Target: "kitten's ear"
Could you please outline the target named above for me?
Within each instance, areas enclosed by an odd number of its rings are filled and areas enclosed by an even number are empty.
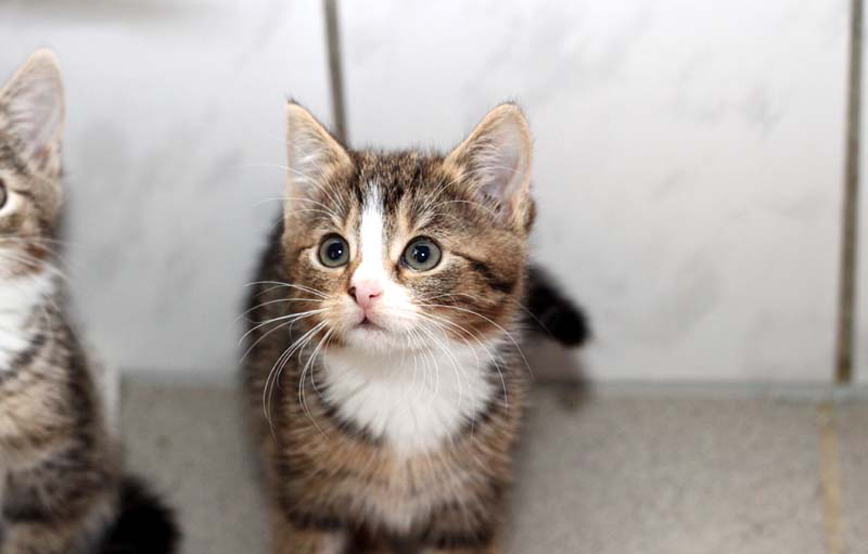
[[[502,104],[488,113],[468,137],[448,155],[444,163],[456,170],[481,198],[483,202],[491,206],[510,226],[527,231],[533,219],[534,209],[530,194],[530,173],[532,142],[527,122],[518,106],[514,104]]]
[[[321,180],[337,168],[350,166],[352,162],[345,148],[304,108],[290,101],[287,105],[287,147],[289,172],[288,179],[290,197],[298,196],[306,197],[321,187]]]
[[[60,145],[64,121],[64,106],[62,78],[56,58],[49,49],[40,49],[31,55],[0,91],[0,111],[5,117],[5,131],[21,141],[23,157],[40,168],[59,167]]]

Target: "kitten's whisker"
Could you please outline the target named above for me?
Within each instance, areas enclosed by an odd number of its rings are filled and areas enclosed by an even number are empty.
[[[242,164],[238,165],[232,166],[229,167],[242,168],[270,168],[279,169],[290,172],[297,178],[312,185],[318,189],[323,193],[326,194],[322,184],[316,179],[294,168],[280,164]],[[322,177],[322,171],[320,171],[320,177]]]
[[[459,182],[460,178],[456,176],[452,177],[448,180],[444,177],[442,177],[435,190],[431,193],[426,196],[426,200],[430,200],[432,201],[440,196],[443,191],[447,188]]]
[[[30,255],[20,252],[13,252],[0,250],[0,260],[4,260],[20,264],[31,270],[40,271],[45,271],[52,275],[67,281],[69,280],[67,275],[50,261],[46,260],[41,260]]]
[[[283,287],[292,288],[313,294],[327,300],[328,295],[322,291],[301,285],[294,284],[277,281],[255,281],[245,284],[245,286],[268,285],[273,285],[277,288]]]
[[[480,318],[494,326],[498,329],[510,340],[517,350],[529,372],[533,375],[533,371],[525,355],[520,346],[510,332],[491,319],[475,311],[460,307],[436,304],[419,304],[424,307],[451,309],[470,314]]]
[[[41,242],[54,244],[61,245],[72,245],[73,243],[64,240],[54,239],[48,237],[32,236],[3,236],[5,237],[0,237],[0,241],[13,241],[15,240],[20,241],[35,242],[33,243]]]
[[[321,393],[315,381],[316,367],[315,365],[311,372],[311,382],[314,389],[317,394],[320,398],[323,398]],[[323,348],[323,352],[327,350],[333,336],[333,329],[329,329],[326,334],[324,338],[325,343]]]
[[[337,227],[341,227],[342,220],[336,216],[322,209],[316,208],[296,208],[292,211],[303,213],[311,213],[320,214],[325,217],[331,220],[333,224]]]
[[[308,417],[321,433],[325,434],[323,430],[320,428],[307,405],[304,385],[306,376],[309,370],[311,371],[311,382],[314,389],[319,396],[319,392],[316,386],[313,373],[312,366],[325,340],[328,339],[332,331],[328,329],[324,337],[319,342],[313,352],[309,357],[302,370],[300,379],[299,388],[300,401],[303,408]]]
[[[292,327],[296,322],[311,316],[307,316],[304,318],[299,318],[284,322],[270,329],[264,333],[248,348],[240,359],[242,363],[246,358],[255,348],[261,341],[274,332],[284,327],[288,327],[291,334]],[[243,337],[240,342],[243,342]]]
[[[464,398],[463,384],[462,379],[462,369],[457,359],[451,351],[427,328],[423,325],[420,325],[420,329],[434,342],[447,357],[450,361],[456,378],[456,383],[458,387],[458,405],[459,412]]]
[[[248,314],[260,308],[277,303],[288,302],[321,302],[321,300],[308,299],[304,298],[283,298],[264,302],[259,304],[242,312],[235,320],[236,322],[243,318]]]
[[[274,387],[279,381],[280,375],[286,364],[298,348],[303,347],[313,334],[317,332],[325,326],[326,322],[321,322],[287,347],[272,367],[266,379],[263,391],[263,406],[267,420],[271,423],[271,404]]]
[[[279,387],[279,376],[287,363],[291,360],[292,356],[297,352],[299,353],[299,360],[302,351],[319,331],[325,327],[325,322],[322,322],[307,332],[296,342],[298,344],[288,351],[277,372],[277,379],[273,382],[271,394],[272,396],[275,385]],[[300,380],[300,395],[301,405],[306,415],[319,430],[322,431],[310,412],[304,400],[304,396],[301,388],[304,383],[304,373],[303,371]]]
[[[504,404],[507,409],[509,405],[508,392],[504,375],[498,360],[498,356],[490,350],[486,344],[482,342],[478,335],[458,324],[450,321],[448,319],[442,318],[428,314],[420,314],[424,318],[428,318],[432,324],[443,326],[445,324],[455,327],[466,334],[478,344],[486,353],[493,364],[501,382],[504,399]],[[459,336],[471,349],[477,361],[477,367],[481,366],[480,360],[466,338]],[[441,322],[438,325],[437,321]],[[445,333],[445,327],[443,327]]]
[[[241,337],[240,342],[242,342],[252,333],[269,324],[288,320],[293,322],[300,319],[324,312],[329,310],[329,308],[322,308],[313,310],[276,317],[259,323],[250,329]]]
[[[464,293],[446,293],[420,298],[419,301],[422,302],[448,297],[465,297],[476,303],[482,303],[482,299],[476,296]],[[519,301],[515,299],[509,298],[507,301],[514,304],[540,325],[540,328],[547,329],[546,325],[527,307]]]
[[[344,221],[344,217],[336,212],[334,208],[323,203],[309,198],[299,197],[283,197],[284,202],[296,202],[296,201],[309,203],[319,207],[321,209],[309,208],[303,208],[293,207],[292,211],[308,211],[313,210],[328,215],[337,225],[341,225]],[[342,206],[339,208],[346,212],[346,208]],[[333,198],[329,199],[334,202]]]
[[[285,285],[274,285],[254,294],[253,296],[258,297],[273,291],[280,288],[285,288]],[[301,300],[305,300],[311,302],[321,302],[324,300],[321,298],[310,298],[299,296],[295,298],[297,298]]]
[[[318,168],[318,178],[314,178],[296,169],[287,167],[286,169],[299,177],[304,181],[311,184],[323,194],[328,196],[329,200],[338,205],[346,212],[346,207],[343,202],[336,199],[331,190],[326,188],[322,181],[325,174],[324,168]]]
[[[426,367],[428,371],[428,374],[433,375],[433,387],[431,396],[430,397],[429,405],[433,403],[439,391],[440,381],[440,376],[437,370],[437,362],[433,354],[433,350],[425,345],[420,334],[419,336],[420,342],[424,348],[420,353],[421,355],[428,354],[427,359],[423,356],[423,358],[426,362]]]
[[[308,212],[321,213],[328,216],[337,225],[342,225],[344,218],[335,213],[332,209],[321,203],[309,199],[301,198],[271,197],[256,203],[255,207],[266,202],[277,201],[286,202],[290,200],[306,201],[314,203],[322,207],[323,208],[301,207],[293,207],[291,208],[293,212]],[[281,223],[279,219],[277,223]]]

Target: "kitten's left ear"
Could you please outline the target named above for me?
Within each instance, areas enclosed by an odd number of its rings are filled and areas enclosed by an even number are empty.
[[[7,119],[4,131],[19,139],[23,148],[21,153],[28,162],[32,162],[38,167],[44,169],[57,166],[64,120],[64,107],[62,78],[55,55],[49,49],[40,49],[31,55],[0,91],[0,110]]]
[[[530,194],[530,175],[532,140],[527,122],[518,106],[509,103],[501,105],[489,112],[468,137],[447,156],[445,163],[461,175],[463,180],[472,186],[483,202],[492,207],[508,225],[527,232],[533,219],[534,209]]]

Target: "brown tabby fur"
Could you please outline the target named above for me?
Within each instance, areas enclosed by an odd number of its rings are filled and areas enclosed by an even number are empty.
[[[401,547],[431,553],[493,554],[498,551],[501,504],[510,480],[510,456],[517,434],[527,383],[526,369],[518,348],[518,307],[524,293],[528,234],[535,214],[527,175],[505,199],[484,194],[491,151],[498,146],[490,131],[507,122],[520,130],[529,171],[529,133],[518,108],[507,104],[492,111],[468,139],[446,157],[434,153],[350,151],[341,146],[302,108],[289,104],[289,142],[315,142],[322,155],[315,174],[299,174],[290,154],[290,181],[284,219],[271,238],[249,301],[244,376],[272,507],[272,551],[276,554],[321,554],[354,548],[375,553]],[[435,271],[423,273],[393,268],[392,277],[418,299],[439,297],[428,313],[448,322],[443,331],[457,341],[479,338],[498,341],[499,367],[486,367],[497,392],[462,430],[432,450],[405,455],[384,440],[340,417],[316,386],[321,368],[314,348],[324,335],[316,332],[299,355],[286,359],[286,348],[323,320],[332,331],[322,350],[344,348],[341,325],[319,314],[297,320],[289,327],[262,323],[326,305],[345,295],[358,260],[351,261],[344,271],[322,271],[309,256],[328,232],[339,232],[355,251],[361,208],[371,200],[371,182],[379,187],[391,260],[397,260],[408,239],[421,234],[435,238],[450,258]],[[327,299],[311,296],[310,290],[325,292]]]
[[[22,329],[0,329],[27,337],[28,345],[14,356],[8,366],[0,367],[0,496],[2,503],[0,546],[1,554],[76,554],[94,551],[117,510],[120,458],[118,445],[109,432],[96,381],[98,369],[89,361],[64,312],[64,289],[51,264],[62,198],[61,189],[60,140],[62,116],[48,143],[32,145],[21,128],[29,114],[13,110],[12,99],[27,92],[27,88],[46,79],[55,82],[60,95],[60,77],[52,54],[43,50],[33,55],[4,89],[0,89],[0,181],[7,195],[16,197],[17,209],[0,216],[0,288],[15,287],[18,280],[46,272],[54,276]]]

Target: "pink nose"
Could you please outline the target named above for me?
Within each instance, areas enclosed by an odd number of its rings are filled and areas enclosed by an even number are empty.
[[[365,280],[353,284],[348,291],[351,296],[353,296],[356,302],[362,309],[367,310],[373,305],[375,299],[382,294],[382,289],[378,283],[374,281],[369,281]]]

